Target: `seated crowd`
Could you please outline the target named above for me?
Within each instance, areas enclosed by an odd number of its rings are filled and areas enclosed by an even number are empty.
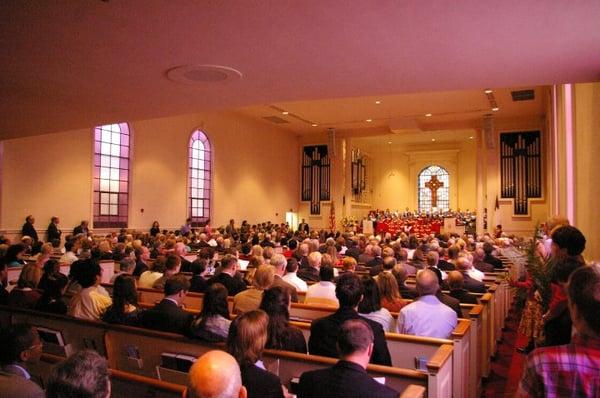
[[[341,358],[334,368],[303,374],[298,385],[299,396],[349,396],[343,391],[353,391],[355,396],[398,396],[397,392],[373,382],[364,369],[368,363],[391,366],[392,362],[385,338],[387,332],[448,339],[461,316],[460,303],[477,303],[476,293],[485,293],[484,273],[503,266],[493,252],[502,250],[489,235],[478,238],[440,235],[418,238],[413,235],[367,237],[363,235],[305,231],[291,232],[287,225],[266,223],[251,226],[245,222],[237,229],[232,221],[226,228],[147,233],[123,231],[103,237],[92,236],[89,232],[68,236],[62,252],[54,243],[39,244],[31,240],[0,248],[4,254],[0,262],[0,304],[67,315],[83,319],[134,326],[181,334],[210,343],[224,343],[231,356],[216,352],[205,354],[191,369],[188,396],[221,396],[205,389],[221,388],[217,379],[212,387],[203,384],[204,372],[215,371],[215,363],[232,369],[232,378],[242,380],[222,387],[232,390],[229,396],[278,397],[288,393],[276,376],[268,372],[260,359],[264,348]],[[300,329],[290,324],[290,304],[299,301],[299,293],[305,296],[304,302],[332,308],[332,314],[312,322],[308,343]],[[111,276],[112,296],[102,284],[102,260],[118,261],[119,271]],[[138,287],[163,291],[164,298],[159,303],[138,303]],[[195,317],[183,304],[189,291],[203,293],[202,309]],[[6,279],[8,267],[23,267],[14,287]],[[39,342],[39,336],[29,328],[28,351]],[[348,380],[330,391],[330,379]],[[59,264],[70,264],[68,276],[61,274]],[[233,306],[230,314],[228,297],[233,297]],[[405,283],[412,274],[415,285]],[[52,377],[62,378],[59,370]]]

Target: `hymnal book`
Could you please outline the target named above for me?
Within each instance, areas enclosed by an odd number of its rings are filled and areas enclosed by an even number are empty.
[[[54,330],[42,327],[36,327],[39,335],[42,342],[56,345],[61,346],[65,346],[64,339],[61,332]]]

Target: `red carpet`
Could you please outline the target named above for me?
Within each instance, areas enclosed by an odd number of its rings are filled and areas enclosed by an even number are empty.
[[[521,313],[516,313],[513,308],[509,313],[506,323],[506,327],[502,334],[502,340],[498,345],[498,350],[495,358],[491,364],[491,370],[490,377],[483,384],[483,389],[482,396],[486,398],[499,397],[513,397],[517,389],[522,373],[523,366],[526,356],[515,351],[515,347],[521,347],[527,345],[527,338],[517,333],[518,326]]]

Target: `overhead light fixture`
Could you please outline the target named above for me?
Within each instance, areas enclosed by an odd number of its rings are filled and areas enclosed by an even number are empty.
[[[283,116],[284,115],[288,115],[290,113],[287,111],[282,111]]]
[[[474,139],[474,137],[472,136],[470,136],[469,139]]]
[[[366,119],[366,122],[370,122],[368,123],[372,122],[372,119]]]
[[[494,107],[493,106],[492,111],[497,112],[495,111],[499,111],[499,107]]]
[[[392,141],[388,141],[388,144],[392,144]]]
[[[380,100],[376,100],[375,103],[376,104],[378,105],[382,103],[381,102]]]
[[[426,113],[425,115],[426,117],[430,117],[433,115],[430,113]]]
[[[434,138],[432,138],[431,141],[434,142],[437,140]]]
[[[319,125],[315,123],[314,124],[313,122],[312,127],[316,127]]]
[[[487,89],[483,92],[486,94],[491,94],[493,91],[491,89]]]

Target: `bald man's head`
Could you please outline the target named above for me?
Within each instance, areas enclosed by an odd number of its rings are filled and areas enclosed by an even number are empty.
[[[466,271],[470,269],[471,268],[471,264],[468,258],[466,257],[460,257],[456,260],[455,265],[456,269],[460,271]]]
[[[460,272],[456,271],[452,271],[448,273],[448,285],[451,290],[457,289],[461,289],[463,288],[464,280],[463,276]]]
[[[433,271],[426,269],[418,272],[416,276],[416,287],[418,292],[420,296],[431,295],[437,294],[439,287],[438,277],[436,275]]]
[[[238,364],[234,358],[226,352],[218,350],[214,350],[206,353],[199,358],[190,369],[188,381],[187,398],[246,398],[247,394],[245,387],[242,386],[241,375]]]

